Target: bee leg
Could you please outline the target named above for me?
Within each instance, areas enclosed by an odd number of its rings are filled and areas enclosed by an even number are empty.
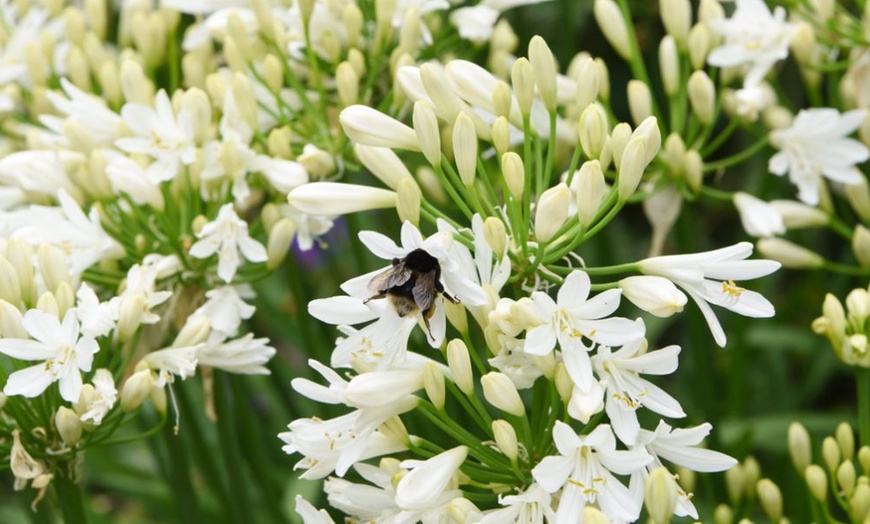
[[[459,304],[460,302],[459,298],[454,297],[449,294],[445,292],[442,292],[442,294],[446,299],[455,304]]]
[[[386,296],[386,292],[380,292],[368,298],[363,301],[363,304],[367,304],[368,302],[372,300],[384,298]]]
[[[427,332],[430,338],[431,338],[434,342],[435,338],[432,334],[431,329],[429,322],[429,318],[431,315],[431,313],[427,314],[425,311],[422,315],[423,321]],[[428,310],[426,311],[430,311],[432,310]]]

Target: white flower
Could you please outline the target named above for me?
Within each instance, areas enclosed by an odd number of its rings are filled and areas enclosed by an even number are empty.
[[[82,283],[76,294],[76,310],[78,319],[81,324],[81,334],[93,338],[107,335],[115,327],[118,317],[117,302],[101,302],[92,288],[86,283]]]
[[[353,483],[340,478],[330,477],[324,483],[323,490],[327,495],[330,506],[356,518],[360,522],[389,522],[400,510],[395,503],[395,486],[392,481],[396,473],[403,472],[397,461],[383,461],[379,467],[363,463],[355,463],[354,468],[358,474],[373,485]]]
[[[863,176],[856,166],[870,158],[867,147],[860,142],[847,136],[860,127],[867,115],[866,110],[860,109],[840,114],[835,108],[813,108],[800,111],[789,128],[771,131],[771,143],[780,150],[769,161],[769,170],[776,175],[788,174],[791,181],[798,186],[800,200],[809,205],[816,205],[818,201],[818,184],[822,176],[844,184],[856,184],[861,182]]]
[[[135,326],[140,323],[153,324],[159,321],[160,316],[150,310],[169,299],[172,295],[172,291],[156,291],[156,281],[158,277],[158,267],[135,264],[127,271],[126,286],[123,293],[118,297],[113,298],[110,303],[118,302],[118,311],[126,311],[125,302],[141,301],[142,309],[135,311],[139,316],[138,320],[131,320]]]
[[[466,7],[461,7],[453,11],[450,16],[451,23],[457,27],[460,37],[475,42],[484,42],[490,38],[494,26],[500,14],[504,11],[522,5],[535,4],[548,0],[482,0],[478,5]]]
[[[299,250],[304,251],[308,251],[314,247],[315,240],[331,230],[334,222],[331,217],[323,215],[306,213],[296,209],[293,205],[288,204],[286,208],[282,209],[282,214],[287,216],[292,220],[296,227],[296,232],[295,239]],[[320,242],[322,246],[324,242]]]
[[[111,372],[107,369],[102,368],[95,371],[92,381],[93,390],[92,395],[88,395],[87,402],[83,405],[76,404],[76,412],[83,412],[80,415],[80,420],[95,425],[100,425],[104,417],[114,405],[117,399],[118,392],[115,386]]]
[[[710,28],[724,37],[725,41],[720,47],[712,50],[708,56],[708,64],[719,67],[747,66],[748,70],[744,78],[744,88],[758,84],[776,62],[787,57],[790,38],[795,26],[785,21],[787,14],[785,9],[778,5],[772,14],[763,0],[736,0],[736,9],[731,18],[707,21]]]
[[[125,155],[116,152],[107,154],[110,159],[106,169],[106,174],[114,192],[119,194],[123,193],[129,195],[132,201],[139,205],[149,205],[158,211],[163,211],[165,204],[163,194],[158,185],[149,180],[146,174],[146,168]]]
[[[623,293],[623,296],[640,308],[656,316],[665,318],[682,311],[687,301],[687,297],[675,287],[671,281],[661,277],[640,275],[628,277],[620,280],[618,284]]]
[[[302,518],[303,524],[334,524],[334,521],[325,510],[318,510],[300,495],[297,494],[295,498],[296,504],[295,509],[297,514]]]
[[[742,315],[755,318],[764,318],[773,316],[775,312],[773,306],[759,293],[741,288],[735,284],[734,280],[747,280],[765,276],[777,270],[781,264],[770,260],[744,260],[752,253],[753,247],[750,242],[742,242],[732,246],[702,253],[653,257],[638,261],[638,267],[642,273],[667,278],[683,289],[695,301],[705,318],[716,342],[719,346],[724,347],[726,340],[724,331],[709,303],[720,306]]]
[[[513,495],[505,496],[499,495],[499,504],[507,507],[488,512],[480,522],[480,524],[499,524],[511,522],[530,524],[544,524],[545,520],[549,523],[556,523],[556,515],[551,506],[551,495],[537,484],[533,483],[524,492]]]
[[[745,87],[734,92],[734,96],[735,110],[738,115],[750,121],[756,121],[758,116],[762,111],[775,104],[777,100],[776,95],[772,88],[765,82]]]
[[[640,377],[640,374],[665,375],[674,372],[678,366],[679,346],[673,345],[657,350],[646,352],[646,339],[641,339],[625,345],[613,353],[609,346],[598,346],[596,354],[592,359],[593,368],[606,386],[605,409],[614,431],[618,438],[628,445],[633,445],[641,428],[635,411],[641,406],[666,417],[684,417],[685,415],[678,401],[660,388]]]
[[[784,234],[786,230],[781,213],[769,203],[743,192],[736,192],[733,198],[734,204],[739,213],[742,225],[747,234],[757,237],[769,237]]]
[[[81,371],[90,371],[94,356],[99,349],[97,342],[91,337],[80,336],[80,327],[74,307],[66,312],[62,324],[56,315],[33,309],[26,312],[21,323],[32,339],[0,339],[0,352],[16,359],[31,361],[45,361],[36,365],[16,371],[9,376],[3,391],[8,395],[22,395],[29,398],[40,396],[53,382],[59,382],[59,390],[62,398],[70,403],[78,400],[82,387]]]
[[[527,331],[524,350],[531,355],[545,355],[551,352],[558,341],[570,375],[575,384],[587,392],[593,383],[592,370],[587,351],[592,350],[592,344],[586,345],[582,338],[601,344],[618,346],[642,337],[645,332],[644,325],[624,318],[606,318],[618,308],[621,291],[617,289],[607,290],[590,299],[591,281],[584,271],[576,270],[566,277],[558,292],[556,302],[544,292],[533,292],[532,297],[537,315],[542,319],[542,324]]]
[[[403,510],[410,511],[423,511],[430,510],[443,505],[461,494],[456,488],[455,476],[459,468],[464,463],[469,449],[465,446],[458,446],[439,454],[424,461],[414,460],[406,460],[401,463],[401,467],[410,468],[410,472],[403,476],[396,487],[395,501],[397,506]]]
[[[618,521],[633,521],[638,518],[641,507],[628,490],[613,474],[628,475],[641,469],[651,461],[652,457],[643,450],[616,451],[616,441],[610,427],[605,424],[599,425],[587,435],[581,437],[569,425],[557,420],[553,429],[553,440],[560,455],[546,457],[532,469],[533,477],[543,489],[552,494],[562,489],[555,522],[578,522],[583,507],[588,504],[596,504],[610,519]]]
[[[68,99],[52,91],[47,91],[46,95],[58,111],[67,116],[65,118],[49,115],[41,115],[39,120],[58,135],[64,135],[63,127],[66,122],[70,122],[80,125],[82,129],[86,131],[97,146],[109,146],[119,135],[123,128],[123,122],[120,116],[107,107],[104,99],[97,97],[78,88],[66,78],[60,78],[60,84]]]
[[[275,348],[268,346],[269,338],[261,338],[253,339],[254,335],[250,333],[242,337],[229,341],[214,341],[210,339],[197,350],[197,360],[199,365],[211,367],[238,374],[260,374],[265,375],[271,372],[264,366],[276,353]]]
[[[265,262],[267,258],[267,252],[264,246],[249,236],[247,222],[239,218],[233,208],[233,204],[229,203],[222,206],[215,220],[204,225],[202,229],[197,235],[198,241],[192,245],[189,252],[192,257],[203,259],[218,253],[218,276],[226,282],[231,282],[242,262],[238,252],[247,260],[253,262]]]
[[[513,383],[517,389],[526,389],[531,388],[535,381],[544,374],[541,360],[547,358],[528,354],[523,349],[524,341],[503,335],[499,335],[499,341],[501,349],[495,357],[488,360],[490,364],[508,377]]]
[[[184,379],[194,374],[196,369],[199,346],[188,347],[168,348],[152,352],[143,357],[138,366],[144,366],[153,371],[158,372],[154,387],[161,388],[167,383],[173,382],[175,376]]]
[[[253,289],[248,285],[229,285],[214,288],[204,292],[207,300],[203,305],[196,309],[191,316],[201,316],[208,319],[212,330],[220,333],[225,337],[233,337],[237,335],[242,321],[251,318],[256,308],[243,300],[254,298]]]
[[[0,159],[0,184],[17,187],[29,192],[40,193],[54,198],[60,189],[65,189],[68,193],[76,195],[81,193],[71,180],[64,167],[64,163],[70,161],[81,160],[82,156],[77,153],[42,150],[25,150],[7,154]]]
[[[376,370],[361,374],[347,381],[330,368],[312,359],[308,364],[329,382],[329,387],[323,386],[304,378],[295,378],[291,383],[294,390],[306,397],[323,403],[334,404],[340,403],[360,409],[384,407],[405,397],[423,388],[422,368],[381,371]]]
[[[177,175],[180,165],[191,165],[196,159],[196,152],[191,115],[188,111],[182,110],[176,115],[166,91],[161,89],[156,95],[154,108],[139,103],[126,103],[121,111],[121,116],[135,136],[117,139],[115,143],[118,148],[128,153],[144,154],[152,157],[156,160],[146,169],[146,175],[153,184],[158,184],[172,179]]]

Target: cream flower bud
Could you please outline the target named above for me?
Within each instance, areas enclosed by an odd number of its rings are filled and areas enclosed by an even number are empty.
[[[119,311],[116,332],[119,340],[123,342],[131,339],[141,323],[142,313],[145,309],[146,305],[142,294],[136,294],[122,300]]]
[[[714,524],[733,524],[734,520],[734,516],[733,511],[729,505],[725,504],[719,504],[714,511],[713,520]]]
[[[860,265],[865,268],[870,267],[870,230],[860,224],[857,224],[854,231],[851,243],[853,252]]]
[[[518,454],[518,442],[516,432],[512,425],[506,421],[501,419],[497,419],[492,422],[492,430],[494,435],[494,439],[500,451],[513,462],[517,460]]]
[[[552,113],[556,110],[557,100],[557,93],[556,82],[557,72],[555,59],[545,40],[536,34],[531,40],[529,44],[529,60],[532,66],[534,79],[537,90],[548,112]]]
[[[32,304],[36,297],[37,290],[34,275],[34,267],[31,258],[32,254],[32,250],[27,241],[22,238],[12,238],[7,241],[6,250],[6,258],[13,268],[17,278],[18,287],[20,292],[20,299],[26,304]]]
[[[575,101],[579,109],[582,110],[595,101],[598,95],[600,85],[599,72],[594,60],[587,56],[582,59],[580,64],[577,68],[577,73],[575,77],[576,89]]]
[[[775,200],[770,202],[771,207],[775,209],[780,215],[786,228],[791,229],[814,227],[820,227],[826,225],[829,220],[828,215],[823,211],[815,207],[809,206],[800,202],[787,200]]]
[[[453,149],[455,162],[462,182],[467,186],[471,186],[474,182],[476,175],[478,143],[474,125],[471,119],[463,112],[457,117],[453,127]]]
[[[645,163],[648,164],[654,159],[659,152],[662,143],[661,134],[656,117],[650,116],[643,120],[633,132],[631,137],[641,137],[645,139]]]
[[[835,437],[843,456],[844,460],[850,461],[853,459],[855,452],[855,446],[854,431],[850,424],[846,422],[841,422],[837,427],[835,431]],[[862,290],[865,294],[865,296],[861,298],[867,299],[866,290]]]
[[[492,141],[497,153],[501,156],[508,152],[510,145],[510,127],[507,118],[503,116],[499,116],[493,123],[491,132],[492,134]]]
[[[693,26],[688,34],[688,42],[687,46],[691,65],[694,70],[702,70],[705,65],[707,57],[711,48],[711,42],[712,38],[709,27],[703,23],[698,23]]]
[[[439,410],[443,410],[446,396],[445,389],[445,380],[443,374],[434,363],[428,362],[424,365],[422,374],[423,386],[427,396],[432,404]]]
[[[607,186],[599,160],[590,160],[582,164],[579,170],[575,173],[572,185],[576,195],[576,203],[578,219],[581,225],[588,227],[594,219],[607,193]]]
[[[793,55],[795,59],[799,64],[804,65],[811,64],[814,60],[816,52],[816,37],[812,25],[806,22],[797,23],[791,35],[790,46]]]
[[[870,221],[870,186],[864,177],[860,177],[860,181],[855,184],[848,184],[843,186],[843,190],[850,205],[859,217],[865,222]]]
[[[375,147],[360,145],[358,144],[354,146],[354,151],[357,157],[363,164],[371,172],[388,187],[394,190],[398,189],[399,182],[404,179],[414,179],[402,160],[390,149],[383,147]]]
[[[288,199],[289,203],[300,211],[310,214],[331,216],[375,209],[396,207],[397,194],[393,191],[361,185],[327,182],[313,182],[298,187],[289,192]]]
[[[68,267],[62,251],[58,248],[49,244],[41,244],[37,250],[37,259],[40,273],[46,288],[50,291],[54,291],[63,282],[71,284]]]
[[[686,154],[683,165],[684,179],[691,190],[697,192],[700,188],[703,182],[703,160],[700,154],[697,150],[691,149]]]
[[[211,331],[211,323],[207,317],[200,315],[193,315],[188,317],[184,325],[175,338],[171,347],[179,348],[193,346],[200,344],[206,341]]]
[[[662,152],[662,158],[668,166],[672,178],[679,179],[682,175],[683,164],[686,152],[685,144],[679,134],[675,133],[671,133],[665,141],[664,148]]]
[[[679,90],[681,77],[679,59],[676,41],[669,35],[662,38],[659,47],[659,64],[662,81],[665,93],[669,96],[675,95]]]
[[[404,178],[398,183],[396,207],[399,218],[401,222],[408,221],[415,225],[419,225],[422,197],[422,193],[416,182],[410,178]]]
[[[468,322],[465,307],[460,304],[448,300],[443,302],[447,319],[450,324],[453,325],[456,330],[461,333],[468,333]]]
[[[841,452],[836,440],[832,437],[828,436],[822,441],[822,457],[829,471],[835,471],[842,458]]]
[[[446,515],[450,518],[452,522],[462,523],[467,522],[475,522],[482,514],[480,510],[475,506],[473,502],[461,496],[459,496],[451,500],[446,507]]]
[[[97,77],[103,96],[109,104],[114,105],[120,104],[123,100],[123,95],[120,82],[118,67],[114,61],[105,61],[97,71]]]
[[[573,381],[571,379],[563,362],[556,363],[554,374],[554,381],[558,393],[563,402],[568,402],[571,398],[574,387]]]
[[[598,94],[600,99],[604,101],[610,101],[610,84],[609,71],[606,63],[602,58],[598,57],[595,60],[596,69],[598,73],[599,85]]]
[[[621,161],[622,155],[627,144],[632,135],[632,131],[630,125],[624,122],[616,124],[611,133],[610,142],[612,157],[616,168],[619,169],[621,166]]]
[[[770,522],[779,522],[782,517],[783,503],[781,491],[775,483],[769,479],[765,478],[758,481],[756,488],[759,502],[763,510],[770,520]]]
[[[620,164],[618,180],[618,197],[620,202],[624,202],[633,195],[640,182],[647,164],[645,160],[646,154],[646,139],[639,137],[633,137],[628,142],[622,154]]]
[[[602,105],[598,103],[593,103],[588,105],[579,118],[578,134],[581,146],[586,157],[591,159],[595,159],[599,158],[605,142],[609,134],[609,126],[606,112]]]
[[[0,255],[0,299],[13,304],[20,304],[22,300],[22,294],[17,272],[10,262],[4,257]]]
[[[400,27],[399,46],[400,52],[407,53],[413,55],[417,54],[418,49],[422,36],[421,19],[418,7],[412,5],[405,10],[404,16]]]
[[[369,146],[394,148],[415,151],[420,151],[420,146],[415,133],[413,129],[375,109],[364,105],[353,105],[344,109],[339,115],[339,119],[344,131],[353,142]]]
[[[257,97],[254,88],[254,84],[251,78],[242,73],[238,72],[232,75],[231,83],[232,95],[238,109],[240,117],[246,122],[251,129],[256,129],[258,126],[257,120],[259,112],[257,104]]]
[[[513,382],[504,374],[497,372],[490,372],[480,378],[485,399],[492,405],[501,410],[518,417],[525,415],[525,407]]]
[[[150,369],[146,368],[136,372],[128,378],[125,382],[120,395],[120,406],[123,411],[129,412],[138,408],[150,394],[155,386],[155,379]]]
[[[728,496],[731,503],[735,505],[740,502],[741,499],[745,490],[746,482],[746,475],[742,464],[738,464],[725,472],[725,479]]]
[[[287,218],[282,218],[274,224],[269,233],[267,245],[267,268],[272,271],[279,266],[284,260],[289,251],[297,230],[296,224],[291,220]],[[192,344],[183,344],[186,345],[194,345]]]
[[[640,308],[656,316],[665,318],[682,311],[687,301],[687,297],[668,279],[656,276],[633,276],[622,279],[618,283],[624,297]]]
[[[843,491],[847,498],[851,497],[856,487],[857,473],[854,465],[851,460],[844,460],[837,469],[836,474],[837,483],[839,487],[839,489]]]
[[[37,300],[36,309],[60,317],[59,307],[53,293],[49,291],[45,291]]]
[[[66,57],[67,74],[72,83],[81,88],[87,90],[91,88],[90,71],[86,56],[80,46],[74,45],[70,49]]]
[[[725,18],[724,8],[718,0],[701,0],[698,9],[698,21],[707,23]]]
[[[452,379],[459,389],[468,396],[474,394],[473,373],[468,349],[464,342],[460,339],[453,339],[448,343],[446,351],[448,365]]]
[[[510,117],[513,101],[513,93],[508,84],[503,81],[498,81],[493,88],[492,95],[491,95],[494,111],[497,116],[508,118]]]
[[[87,22],[90,27],[101,39],[105,39],[107,32],[108,21],[106,0],[85,0],[83,5]]]
[[[485,241],[493,251],[496,258],[500,260],[504,256],[508,239],[504,222],[500,219],[496,217],[488,217],[484,222],[484,227],[483,232]]]
[[[693,113],[703,125],[712,123],[715,111],[715,86],[705,71],[700,70],[695,72],[689,77],[688,84],[688,94]]]
[[[54,418],[55,426],[63,441],[68,446],[73,446],[81,440],[83,429],[82,423],[75,411],[65,406],[61,406],[58,410]]]
[[[61,282],[53,294],[56,302],[57,302],[58,316],[62,318],[68,310],[75,306],[75,293],[70,284],[66,282]]]
[[[678,47],[682,50],[686,50],[688,35],[691,23],[692,10],[690,0],[662,0],[659,5],[661,18],[665,29],[668,35],[674,39]]]
[[[449,201],[447,194],[438,176],[432,168],[424,165],[417,168],[415,172],[415,176],[421,188],[426,195],[427,200],[435,204],[444,205]]]
[[[629,107],[633,122],[638,125],[645,119],[652,115],[652,95],[649,87],[644,81],[633,79],[628,82],[627,89]]]
[[[646,508],[652,523],[665,523],[670,522],[677,504],[679,488],[671,473],[663,465],[651,471],[644,485],[644,505]]]
[[[353,105],[358,101],[359,89],[359,77],[354,67],[347,61],[340,63],[336,70],[336,84],[337,90],[342,107],[347,107]]]
[[[630,60],[632,55],[627,23],[618,5],[612,0],[595,0],[593,11],[598,26],[610,44],[623,59]]]
[[[858,483],[856,488],[849,501],[852,519],[857,522],[864,522],[870,512],[870,486],[866,483]]]
[[[798,472],[802,475],[806,468],[812,461],[811,443],[809,433],[803,425],[795,421],[790,424],[788,428],[788,437],[787,437],[789,453],[793,464]]]
[[[425,101],[418,101],[414,103],[413,116],[413,126],[421,149],[428,162],[434,166],[439,166],[441,162],[441,153],[440,130],[436,114],[431,104]]]
[[[756,245],[759,253],[765,258],[771,259],[780,262],[784,267],[796,269],[812,269],[822,267],[825,261],[820,255],[808,249],[781,238],[765,238],[758,241]]]
[[[518,106],[523,117],[527,117],[530,113],[534,97],[535,79],[535,74],[531,63],[525,58],[519,58],[514,63],[511,70],[511,79],[514,92],[518,102]]]
[[[342,21],[348,36],[348,42],[350,46],[355,46],[361,32],[364,22],[364,17],[362,12],[356,3],[348,3],[344,8],[342,12]]]
[[[4,338],[17,338],[28,339],[29,335],[23,326],[21,313],[19,309],[6,301],[0,299],[0,335]]]
[[[754,496],[755,492],[755,487],[761,476],[761,468],[759,463],[754,456],[751,455],[746,457],[742,465],[744,473],[745,484],[744,485],[744,495],[750,498]]]
[[[815,464],[811,464],[806,469],[804,473],[805,480],[810,491],[814,498],[820,502],[825,503],[827,498],[827,489],[828,485],[827,480],[827,476],[823,468]]]
[[[513,197],[518,200],[522,197],[524,191],[525,181],[525,170],[522,158],[517,153],[511,152],[505,152],[501,158],[501,162],[502,172],[509,191]]]
[[[540,196],[535,211],[535,237],[538,242],[548,242],[566,221],[568,216],[571,198],[571,194],[570,190],[566,184],[562,183],[547,190]]]

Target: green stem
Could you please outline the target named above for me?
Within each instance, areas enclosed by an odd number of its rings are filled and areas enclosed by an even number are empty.
[[[166,424],[163,429],[164,439],[169,454],[167,468],[167,474],[177,513],[181,521],[189,524],[194,523],[205,522],[199,506],[195,488],[190,477],[190,465],[188,459],[188,453],[181,438],[176,434],[172,424]]]
[[[855,367],[858,402],[859,440],[861,446],[866,446],[870,445],[870,369],[863,367]]]
[[[706,163],[705,164],[703,169],[705,172],[714,171],[734,165],[744,161],[748,159],[767,146],[769,139],[767,135],[754,143],[744,150],[738,153],[720,160]]]
[[[223,457],[226,461],[229,480],[229,490],[232,494],[226,502],[232,522],[243,522],[246,516],[243,508],[251,508],[248,498],[247,484],[241,459],[237,431],[238,427],[235,423],[234,410],[244,409],[244,407],[233,405],[232,393],[229,382],[230,378],[227,373],[215,371],[214,380],[214,389],[216,409],[218,418],[217,423],[219,442]]]
[[[52,483],[55,488],[64,522],[69,523],[85,523],[88,521],[84,506],[83,496],[81,486],[75,481],[73,472],[74,466],[72,462],[61,462]]]

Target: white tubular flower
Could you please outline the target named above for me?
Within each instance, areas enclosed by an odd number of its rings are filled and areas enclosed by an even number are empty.
[[[234,209],[232,202],[222,206],[215,220],[205,224],[196,237],[200,239],[190,247],[190,255],[196,258],[205,259],[217,253],[218,257],[218,276],[226,282],[230,282],[238,269],[242,264],[240,254],[250,262],[265,262],[268,257],[264,246],[249,236],[247,222],[239,218]]]
[[[640,308],[658,317],[665,318],[682,311],[688,299],[671,281],[665,278],[653,276],[633,276],[622,279],[618,283],[624,297]]]
[[[243,300],[254,298],[253,289],[248,285],[233,285],[217,287],[206,291],[205,295],[207,299],[205,303],[196,310],[190,317],[201,316],[209,320],[212,330],[222,333],[226,337],[233,337],[237,335],[242,321],[251,318],[256,308]]]
[[[136,368],[144,367],[158,373],[154,386],[161,389],[166,383],[173,383],[175,375],[183,380],[194,375],[198,361],[196,357],[200,346],[191,346],[187,347],[168,348],[152,352],[144,356]]]
[[[82,283],[76,293],[76,313],[81,326],[81,333],[87,337],[94,338],[104,336],[114,329],[118,318],[117,302],[101,302],[92,288],[86,283]]]
[[[500,524],[508,522],[513,522],[531,524],[543,524],[547,522],[556,522],[556,515],[551,506],[551,495],[537,484],[533,482],[524,492],[507,496],[499,495],[499,502],[504,508],[491,511],[486,513],[479,524]]]
[[[291,191],[288,196],[288,200],[291,206],[304,213],[329,216],[340,215],[369,210],[396,207],[397,194],[393,191],[367,186],[329,182],[313,182],[301,186]]]
[[[420,145],[413,129],[402,123],[370,107],[362,105],[353,105],[342,110],[339,119],[343,129],[350,139],[355,143],[376,147],[384,147],[416,151],[420,151]]]
[[[713,427],[708,423],[688,429],[674,429],[662,420],[654,431],[640,430],[633,450],[643,450],[654,458],[645,468],[632,474],[630,482],[630,489],[637,504],[641,504],[644,496],[644,483],[649,473],[662,465],[662,459],[690,470],[701,472],[715,472],[727,470],[737,464],[736,460],[720,452],[697,447]],[[676,516],[690,516],[694,519],[698,518],[697,510],[691,500],[691,495],[680,490],[675,511]]]
[[[90,423],[94,425],[100,425],[104,417],[114,405],[117,399],[118,395],[111,372],[107,369],[102,368],[96,370],[92,382],[92,386],[85,385],[80,396],[75,405],[76,412],[80,414],[80,420],[86,423]]]
[[[18,187],[26,191],[43,194],[53,198],[61,188],[72,194],[80,194],[79,190],[71,180],[64,167],[64,162],[68,160],[81,159],[81,154],[57,152],[46,150],[27,150],[14,152],[5,155],[0,161],[0,181],[4,185]]]
[[[550,354],[558,341],[573,381],[584,391],[588,391],[593,384],[592,370],[587,352],[592,349],[592,344],[587,346],[582,339],[586,338],[596,343],[618,346],[640,338],[645,334],[644,325],[625,318],[606,318],[618,308],[621,291],[617,289],[608,290],[590,299],[591,281],[585,272],[578,270],[573,272],[566,278],[558,292],[556,302],[544,292],[536,292],[532,294],[536,312],[543,323],[527,331],[524,349],[526,353],[540,356]]]
[[[736,0],[736,9],[730,19],[711,20],[707,22],[712,30],[724,37],[724,43],[719,47],[711,51],[707,58],[709,64],[719,67],[747,66],[748,70],[744,78],[744,87],[757,85],[777,61],[787,57],[791,35],[796,26],[786,22],[787,11],[779,5],[772,14],[763,0]]]
[[[696,303],[706,319],[715,340],[719,346],[724,347],[727,338],[718,319],[710,306],[711,303],[745,316],[756,318],[765,318],[773,316],[775,312],[772,304],[759,293],[738,287],[733,281],[738,280],[747,280],[765,276],[779,269],[780,263],[769,260],[744,260],[752,253],[753,247],[750,242],[742,242],[732,246],[712,251],[692,254],[663,256],[644,259],[637,263],[641,273],[667,278],[683,289]]]
[[[106,169],[106,174],[115,193],[123,193],[129,195],[133,202],[139,205],[149,205],[158,211],[163,211],[165,204],[164,197],[158,185],[151,182],[147,177],[145,168],[125,155],[119,154],[107,155],[110,159]]]
[[[640,425],[635,411],[642,406],[663,416],[680,418],[686,416],[679,402],[663,390],[641,377],[640,374],[665,375],[672,373],[677,369],[680,346],[673,345],[657,350],[646,352],[647,340],[641,339],[624,346],[613,353],[609,346],[598,346],[596,355],[592,357],[593,368],[606,385],[605,409],[612,424],[614,432],[624,444],[633,445],[640,430]]]
[[[9,377],[2,392],[7,395],[20,395],[31,398],[41,395],[53,382],[59,382],[59,390],[62,398],[69,402],[77,401],[82,389],[81,371],[90,372],[94,354],[99,350],[99,346],[93,338],[80,335],[80,328],[75,309],[71,308],[66,313],[61,324],[56,315],[33,309],[26,312],[22,320],[23,326],[32,339],[20,339],[8,338],[0,339],[0,353],[20,360],[35,361],[43,361],[38,364],[13,372]]]
[[[587,435],[581,437],[569,425],[557,420],[553,429],[553,440],[560,455],[546,457],[532,469],[532,476],[544,490],[552,494],[562,489],[555,522],[579,522],[582,509],[588,504],[596,504],[611,520],[632,522],[638,518],[642,505],[634,499],[629,491],[613,474],[628,475],[636,472],[651,462],[653,458],[643,450],[616,451],[616,440],[609,425],[599,425]]]
[[[821,176],[847,185],[860,183],[863,176],[856,166],[870,158],[867,147],[858,141],[847,137],[861,126],[868,114],[862,108],[841,114],[833,108],[813,108],[800,111],[789,128],[773,130],[771,134],[771,143],[781,151],[770,158],[769,170],[776,175],[789,174],[790,181],[798,186],[800,200],[809,205],[815,205],[819,203],[818,184]]]
[[[40,115],[40,121],[57,134],[62,135],[65,122],[72,122],[80,125],[89,133],[90,137],[96,146],[110,146],[117,137],[122,129],[122,120],[120,116],[107,107],[103,99],[81,90],[66,78],[61,78],[60,83],[66,98],[53,91],[46,91],[46,96],[60,113],[64,114],[67,118],[61,118],[50,115]]]
[[[458,8],[450,14],[450,22],[456,27],[460,37],[475,42],[483,42],[489,39],[491,35],[496,22],[501,13],[509,9],[520,6],[540,3],[548,0],[482,0],[478,5]]]
[[[424,461],[408,460],[402,462],[401,466],[412,470],[399,481],[396,487],[395,501],[397,506],[403,510],[410,511],[422,511],[443,505],[457,496],[461,496],[461,492],[455,489],[455,475],[467,456],[469,449],[465,446],[458,446]]]
[[[786,230],[782,215],[769,203],[743,192],[736,192],[733,199],[734,204],[739,213],[742,225],[747,234],[757,237],[769,237],[784,234]]]
[[[184,109],[176,115],[168,95],[163,89],[155,95],[155,108],[136,103],[128,103],[121,109],[121,116],[135,136],[120,138],[115,141],[115,145],[124,152],[148,155],[156,159],[146,170],[147,177],[152,183],[156,184],[173,179],[176,175],[180,165],[191,165],[196,159],[196,150],[191,115]]]
[[[152,309],[168,300],[172,295],[172,291],[157,291],[156,286],[159,270],[158,266],[134,264],[127,272],[125,291],[118,297],[112,299],[110,303],[117,301],[119,313],[135,309],[136,318],[127,321],[136,326],[141,323],[148,324],[156,323],[160,318]],[[141,301],[141,307],[135,308],[125,308],[125,302],[131,303]],[[119,318],[119,322],[123,319]]]
[[[406,370],[373,371],[357,375],[348,382],[332,369],[310,358],[309,365],[330,383],[328,387],[303,378],[295,378],[291,383],[294,390],[306,397],[327,404],[342,404],[360,409],[385,407],[423,388],[422,368]]]
[[[295,510],[298,515],[302,518],[303,524],[335,524],[334,521],[325,510],[318,510],[300,495],[297,494],[295,498],[296,503]]]
[[[250,333],[235,340],[218,342],[209,341],[200,346],[197,352],[197,360],[199,365],[220,369],[232,373],[269,375],[270,371],[264,366],[276,353],[276,349],[268,345],[269,338],[260,338],[254,339],[254,335]]]

